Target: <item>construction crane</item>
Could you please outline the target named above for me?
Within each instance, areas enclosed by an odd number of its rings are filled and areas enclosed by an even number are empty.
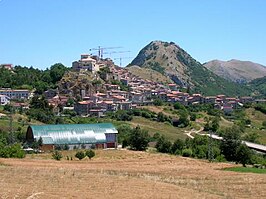
[[[123,48],[121,47],[104,47],[98,46],[98,48],[92,48],[88,50],[91,51],[98,51],[98,57],[102,59],[103,58],[103,54],[105,54],[104,51],[104,50],[108,49],[112,49]]]
[[[111,57],[111,55],[114,54],[119,53],[120,54],[130,52],[132,51],[113,51],[109,52],[106,52],[102,54],[109,54],[110,59]]]
[[[121,57],[117,58],[114,58],[114,60],[120,60],[120,67],[122,67],[122,60],[125,59],[131,59],[133,57]]]

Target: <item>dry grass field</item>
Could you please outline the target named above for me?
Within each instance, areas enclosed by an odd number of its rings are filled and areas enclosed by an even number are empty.
[[[209,163],[205,161],[179,157],[162,154],[129,151],[123,150],[105,150],[103,151],[96,151],[96,155],[94,159],[90,160],[86,159],[80,161],[75,159],[72,161],[65,160],[57,161],[50,159],[51,154],[29,155],[24,159],[0,159],[0,198],[89,198],[266,198],[266,174],[239,173],[221,170],[221,169],[234,166],[233,164],[221,163]],[[64,155],[74,156],[74,152],[64,152]]]

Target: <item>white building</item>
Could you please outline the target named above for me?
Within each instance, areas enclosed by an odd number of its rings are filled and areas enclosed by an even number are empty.
[[[74,61],[72,64],[72,68],[75,70],[83,70],[81,69],[91,71],[93,73],[97,72],[98,70],[99,72],[99,65],[96,60],[91,57],[91,56],[87,54],[83,54],[82,56],[81,54],[81,59],[78,61]]]
[[[5,95],[9,97],[11,99],[27,99],[29,98],[29,94],[30,94],[29,90],[21,90],[19,89],[15,90],[8,88],[4,88],[6,89],[0,89],[0,95]]]
[[[10,102],[10,98],[8,96],[4,95],[0,95],[0,103],[1,105],[5,105],[9,103]]]

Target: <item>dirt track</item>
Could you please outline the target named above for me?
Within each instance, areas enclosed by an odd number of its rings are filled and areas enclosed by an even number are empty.
[[[45,154],[24,159],[0,159],[0,188],[1,186],[0,194],[1,198],[94,198],[197,198],[266,198],[266,174],[256,174],[238,173],[219,170],[234,165],[219,163],[209,163],[205,161],[171,156],[160,154],[155,154],[127,151],[97,151],[95,159],[91,160],[84,160],[80,161],[76,160],[71,161],[63,160],[59,162],[54,160],[46,159],[51,157]]]

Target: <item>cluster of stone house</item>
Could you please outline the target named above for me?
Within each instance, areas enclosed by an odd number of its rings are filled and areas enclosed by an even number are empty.
[[[161,83],[141,78],[130,73],[127,69],[116,67],[112,65],[109,67],[112,80],[117,80],[128,87],[128,91],[121,90],[120,86],[115,84],[105,84],[105,93],[97,91],[94,93],[83,93],[82,100],[76,103],[72,109],[76,111],[79,115],[100,117],[105,115],[105,113],[109,111],[126,110],[134,108],[138,106],[153,104],[154,99],[158,98],[166,102],[178,102],[184,105],[203,104],[213,104],[215,108],[222,110],[224,113],[228,113],[248,102],[255,102],[255,100],[251,97],[231,98],[224,95],[210,96],[203,96],[200,94],[193,94],[191,95],[185,92],[179,92],[179,86],[175,84],[171,84],[165,85]],[[67,103],[68,97],[59,95],[54,91],[52,91],[52,96],[47,97],[50,104],[56,107],[56,106],[60,105],[64,107]],[[93,72],[90,68],[83,68],[83,70],[89,70]],[[49,96],[49,92],[44,94]],[[262,100],[259,102],[266,102]],[[94,63],[98,63],[93,61],[92,61]]]

